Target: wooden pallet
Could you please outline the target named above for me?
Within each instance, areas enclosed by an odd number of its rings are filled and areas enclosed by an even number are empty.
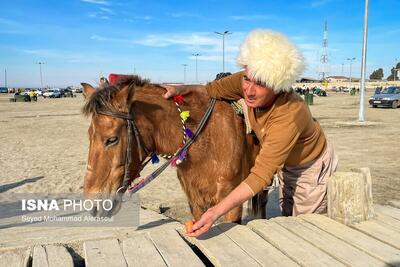
[[[83,256],[86,267],[138,266],[202,266],[206,265],[225,266],[400,266],[400,209],[389,206],[375,205],[376,217],[368,221],[348,226],[332,220],[325,216],[312,214],[295,217],[279,217],[268,220],[253,220],[246,225],[228,224],[219,224],[199,238],[189,238],[184,236],[182,227],[177,227],[175,223],[168,226],[156,227],[151,230],[123,239],[110,238],[99,240],[84,241],[83,246]],[[31,249],[2,252],[0,256],[0,266],[73,266],[73,257],[63,245],[39,245]]]

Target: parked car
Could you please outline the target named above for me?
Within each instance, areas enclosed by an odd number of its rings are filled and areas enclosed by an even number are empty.
[[[61,96],[60,90],[58,89],[50,89],[48,90],[43,93],[43,97],[45,98],[49,97],[50,98],[60,98]]]
[[[41,89],[36,89],[35,92],[37,95],[38,96],[42,96],[43,93]]]
[[[75,93],[82,93],[82,88],[80,87],[74,87],[76,88],[72,88],[72,92]]]
[[[8,93],[8,88],[6,87],[0,87],[0,93]]]
[[[64,89],[63,92],[63,97],[75,97],[77,96],[73,93],[72,89],[66,88],[68,89]]]
[[[400,106],[400,87],[391,86],[383,89],[377,94],[374,94],[369,100],[369,104],[374,108],[378,107],[379,106],[396,108]]]

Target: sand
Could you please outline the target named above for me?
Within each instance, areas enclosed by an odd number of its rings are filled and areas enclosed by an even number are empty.
[[[45,99],[39,97],[38,102],[26,103],[8,103],[8,95],[0,95],[0,194],[31,192],[82,192],[83,178],[85,173],[88,148],[87,128],[91,120],[80,115],[80,109],[85,101],[79,93],[77,98]],[[400,127],[400,109],[379,108],[375,109],[367,107],[365,115],[367,123],[358,124],[358,97],[340,93],[332,93],[327,97],[315,98],[311,110],[315,118],[319,120],[329,140],[333,143],[339,157],[339,171],[347,171],[361,167],[370,167],[372,176],[374,202],[384,204],[387,200],[400,199],[400,177],[399,173],[400,159],[399,139]],[[180,187],[174,168],[168,168],[162,175],[140,192],[142,206],[158,212],[161,207],[165,215],[181,221],[191,218],[185,196]],[[158,166],[155,165],[145,169],[143,176]],[[367,92],[368,97],[373,92]]]

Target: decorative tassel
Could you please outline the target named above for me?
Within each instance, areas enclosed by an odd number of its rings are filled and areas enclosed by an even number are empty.
[[[173,97],[174,101],[178,103],[179,105],[183,105],[184,101],[183,103],[183,96],[182,95],[178,95]]]
[[[185,150],[182,150],[178,157],[178,159],[180,159],[182,161],[186,158],[187,154],[187,149],[183,149]]]
[[[188,128],[186,128],[185,131],[185,133],[188,138],[192,138],[194,135],[192,131]]]
[[[158,158],[157,154],[153,153],[151,157],[151,160],[152,164],[156,164],[160,162],[159,158]]]
[[[183,149],[185,150],[182,150],[180,154],[177,156],[176,161],[176,165],[178,165],[182,163],[186,157],[187,155],[187,149]]]
[[[171,162],[171,164],[169,164],[173,167],[176,167],[178,158],[176,156]]]
[[[185,121],[189,118],[190,114],[190,112],[188,111],[182,111],[180,114],[181,117],[183,121]]]

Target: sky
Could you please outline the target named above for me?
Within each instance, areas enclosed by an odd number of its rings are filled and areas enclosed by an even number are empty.
[[[62,87],[86,82],[96,85],[101,77],[113,73],[130,74],[134,73],[157,83],[163,82],[190,83],[211,81],[223,69],[222,58],[222,36],[214,33],[228,31],[232,33],[225,36],[225,71],[235,72],[241,70],[235,61],[241,44],[249,32],[255,29],[268,29],[285,34],[299,47],[306,59],[307,68],[302,77],[319,77],[324,25],[325,19],[328,24],[328,47],[329,75],[340,75],[349,76],[350,70],[349,58],[356,58],[352,63],[352,77],[360,77],[364,18],[364,0],[315,0],[227,1],[205,0],[201,1],[157,0],[148,1],[124,0],[2,0],[0,19],[0,86],[4,86],[6,78],[8,87],[41,87],[40,71],[41,67],[43,86]],[[376,68],[384,68],[385,78],[390,74],[390,70],[400,59],[400,0],[369,0],[367,78]],[[197,80],[196,75],[196,57],[197,61]]]

